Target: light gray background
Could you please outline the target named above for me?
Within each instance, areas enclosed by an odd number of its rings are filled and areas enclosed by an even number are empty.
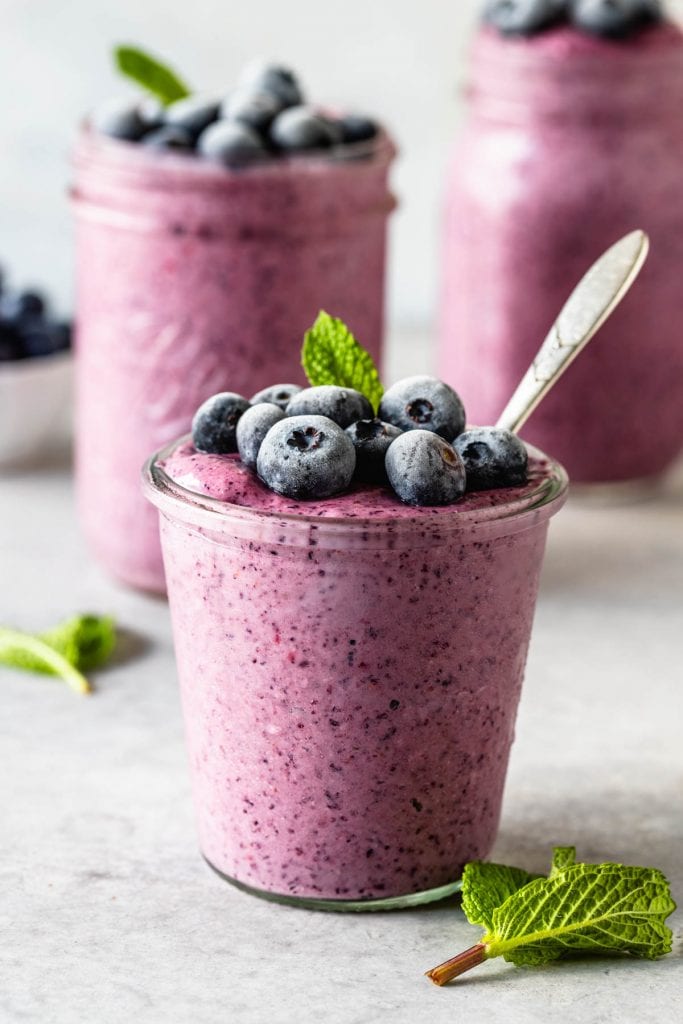
[[[428,325],[433,317],[437,279],[439,207],[449,144],[460,116],[467,43],[481,0],[240,0],[118,0],[114,3],[68,0],[0,0],[0,147],[0,262],[11,266],[18,283],[46,282],[68,310],[71,298],[70,221],[65,192],[68,176],[68,150],[78,119],[90,105],[124,88],[111,71],[109,53],[112,43],[126,41],[142,44],[173,62],[194,87],[220,91],[230,87],[241,65],[254,55],[273,56],[297,67],[312,99],[372,111],[390,126],[402,150],[393,181],[402,206],[394,222],[390,271],[390,313],[393,326]],[[670,3],[671,10],[683,13],[683,0]]]

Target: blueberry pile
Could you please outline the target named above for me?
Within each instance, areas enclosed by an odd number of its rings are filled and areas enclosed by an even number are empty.
[[[256,472],[263,483],[277,493],[293,499],[321,499],[343,492],[354,481],[391,487],[403,502],[418,506],[452,505],[468,491],[523,485],[527,479],[527,450],[513,433],[495,428],[476,428],[465,431],[465,410],[456,392],[443,382],[427,376],[414,376],[398,382],[384,393],[376,418],[367,397],[352,389],[329,385],[304,388],[290,384],[276,385],[254,395],[249,401],[233,391],[214,395],[201,405],[193,418],[192,437],[196,451],[212,454],[239,454],[243,463]]]
[[[484,20],[506,35],[532,35],[561,23],[568,23],[585,32],[609,38],[621,38],[663,19],[663,12],[661,0],[488,0],[484,12]]]
[[[0,269],[0,362],[24,359],[49,355],[69,348],[71,343],[71,324],[54,320],[51,316],[44,297],[38,292],[29,290],[18,292],[8,290],[4,285],[3,275]]]
[[[298,81],[289,69],[275,65],[258,63],[246,68],[235,89],[224,98],[195,94],[176,101],[165,107],[151,99],[111,101],[97,108],[92,117],[93,127],[103,134],[157,150],[176,150],[195,153],[229,167],[240,167],[288,154],[325,150],[372,140],[379,132],[376,123],[363,115],[330,117],[306,103]]]

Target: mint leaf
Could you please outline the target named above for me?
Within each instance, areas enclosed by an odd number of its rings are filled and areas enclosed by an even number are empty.
[[[493,911],[502,904],[515,892],[533,880],[542,876],[529,873],[522,869],[492,863],[475,861],[469,863],[464,867],[462,885],[462,908],[470,923],[480,925],[487,929],[491,929]]]
[[[82,673],[94,669],[109,659],[115,644],[115,625],[112,618],[81,615],[71,618],[48,631],[37,635],[0,627],[0,663],[24,670],[60,676],[75,692],[85,694],[91,691],[90,685]]]
[[[119,45],[114,48],[114,57],[117,68],[122,74],[131,79],[158,98],[162,104],[166,105],[190,95],[190,89],[171,69],[141,49],[131,46]]]
[[[372,357],[356,340],[348,328],[341,320],[321,311],[312,327],[305,334],[301,357],[302,365],[311,386],[332,385],[355,389],[367,397],[376,411],[383,394],[383,389]]]
[[[515,889],[518,869],[475,863],[466,866],[463,883],[463,902],[468,918],[484,925],[486,933],[479,943],[426,973],[436,984],[441,985],[488,959],[499,956],[516,965],[539,965],[573,954],[627,954],[652,960],[671,951],[672,933],[664,921],[676,909],[666,877],[655,868],[632,867],[614,863],[594,864],[576,863],[574,847],[558,847],[554,850],[552,871],[548,878],[538,877]],[[506,898],[497,907],[491,907],[498,895]]]

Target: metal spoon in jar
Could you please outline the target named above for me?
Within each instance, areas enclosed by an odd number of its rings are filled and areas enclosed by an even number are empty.
[[[586,273],[565,304],[531,365],[496,423],[496,427],[517,433],[541,401],[580,352],[597,332],[623,299],[638,275],[646,259],[649,248],[649,237],[641,230],[635,230],[610,247]]]

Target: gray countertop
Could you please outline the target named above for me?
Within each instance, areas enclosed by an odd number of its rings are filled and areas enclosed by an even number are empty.
[[[81,699],[53,680],[2,670],[0,874],[2,878],[0,1018],[1,1024],[95,1022],[284,1024],[322,1020],[329,1024],[400,1024],[405,1021],[571,1022],[672,1022],[681,1020],[681,912],[671,920],[677,936],[674,955],[654,963],[625,960],[569,962],[529,970],[491,961],[449,988],[437,989],[421,976],[424,970],[477,941],[480,932],[467,924],[455,902],[414,911],[338,916],[279,907],[245,895],[218,880],[200,860],[195,844],[168,613],[165,602],[126,591],[110,583],[88,559],[76,527],[69,467],[0,477],[0,622],[38,630],[77,610],[111,611],[125,631],[119,663],[96,676],[96,695]],[[574,498],[553,523],[495,858],[544,871],[553,843],[576,844],[582,860],[620,860],[662,868],[683,902],[683,723],[682,706],[683,476],[679,476],[648,502],[604,508]]]

